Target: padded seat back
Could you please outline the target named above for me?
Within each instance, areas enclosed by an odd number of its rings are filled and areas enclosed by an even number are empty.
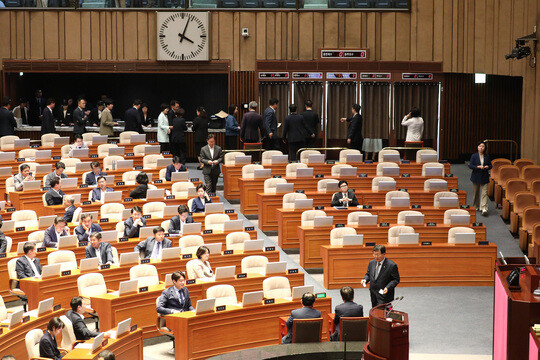
[[[236,152],[230,152],[225,154],[224,157],[224,164],[227,165],[235,165],[235,160],[236,156],[245,156],[245,154],[244,152],[240,152],[234,151]]]
[[[254,178],[254,170],[257,169],[264,169],[264,166],[256,164],[247,164],[242,167],[242,178],[249,179]]]
[[[444,184],[447,190],[447,181],[442,179],[426,179],[424,183],[424,190],[427,191],[432,191],[432,183],[433,185],[438,184]],[[443,185],[438,185],[441,186]],[[438,187],[437,189],[439,189]]]
[[[31,329],[25,336],[25,344],[29,359],[40,358],[39,344],[41,339],[43,336],[43,331],[40,329]]]
[[[296,199],[307,199],[307,195],[302,193],[288,193],[283,196],[282,207],[285,209],[292,209],[294,208],[294,204]]]
[[[198,235],[186,235],[181,237],[179,241],[179,245],[181,249],[181,253],[184,254],[195,254],[197,250],[200,246],[204,245],[204,240],[202,236]]]
[[[119,142],[122,144],[127,143],[131,143],[131,135],[136,135],[139,133],[135,131],[124,131],[119,134]]]
[[[97,146],[98,157],[105,157],[109,155],[109,149],[112,147],[118,147],[118,145],[114,144],[101,144]]]
[[[286,177],[296,177],[297,173],[297,169],[302,168],[308,168],[308,165],[304,163],[291,163],[286,165]]]
[[[391,205],[391,199],[395,197],[410,198],[410,194],[404,191],[390,191],[386,193],[385,198],[385,206],[390,207]]]
[[[81,163],[81,160],[77,158],[65,158],[67,159],[62,159],[63,164],[64,162],[65,167],[65,171],[71,173],[75,173],[76,171],[76,163]]]
[[[206,299],[215,298],[215,306],[232,305],[236,305],[238,302],[236,292],[234,286],[230,285],[222,284],[224,285],[215,285],[207,289],[206,294]]]
[[[505,165],[500,168],[498,181],[497,182],[498,184],[503,185],[507,182],[506,181],[512,178],[519,178],[520,172],[519,173],[519,168],[517,166],[509,165]]]
[[[404,225],[406,216],[411,215],[421,215],[423,214],[419,211],[407,210],[403,211],[401,211],[398,213],[397,224],[400,225]]]
[[[265,275],[266,273],[266,266],[268,262],[268,258],[264,256],[260,255],[254,255],[250,256],[247,256],[242,259],[241,264],[241,273],[255,273]]]
[[[272,164],[272,156],[275,155],[283,155],[283,153],[281,151],[277,150],[267,150],[262,153],[261,163],[264,165],[268,165]]]
[[[340,176],[340,169],[343,168],[352,168],[352,166],[347,164],[335,164],[337,165],[333,165],[331,169],[331,176]]]
[[[451,227],[453,228],[449,229],[448,236],[448,243],[455,243],[455,242],[456,233],[475,233],[474,229],[466,227]]]
[[[444,191],[440,191],[434,194],[434,206],[436,207],[440,206],[440,199],[441,197],[450,198],[457,198],[459,203],[459,198],[458,194],[454,192]]]
[[[334,183],[338,184],[339,182],[338,180],[334,179],[322,179],[317,182],[317,190],[320,192],[326,192],[329,183]]]
[[[531,206],[524,209],[523,214],[522,228],[527,231],[532,231],[535,224],[540,223],[540,207],[536,206]]]
[[[438,155],[436,150],[428,149],[420,149],[422,150],[418,150],[416,154],[416,162],[418,163],[422,163],[421,157],[423,156],[421,155],[429,154]],[[437,158],[438,160],[438,157]]]
[[[44,147],[50,147],[54,146],[54,138],[59,137],[60,137],[60,135],[55,133],[48,133],[41,136],[41,146]]]
[[[404,233],[414,233],[414,228],[410,226],[398,225],[399,226],[394,226],[389,229],[388,232],[388,243],[391,244],[398,244],[399,234]]]
[[[378,155],[379,157],[379,162],[385,162],[388,160],[385,160],[385,155],[400,155],[399,151],[389,149],[391,150],[381,150]]]
[[[534,161],[535,160],[522,158],[523,159],[519,159],[515,160],[513,165],[518,167],[519,170],[520,168],[520,173],[524,167],[527,166],[533,165],[534,167],[535,163]]]
[[[106,156],[103,161],[103,166],[106,170],[108,169],[112,169],[112,166],[113,162],[117,162],[121,160],[124,160],[124,157],[118,155],[115,155],[111,156]]]
[[[264,193],[267,194],[275,194],[276,192],[276,185],[279,183],[287,183],[287,180],[283,178],[269,178],[264,181]]]
[[[358,150],[354,149],[343,149],[345,150],[341,150],[339,154],[339,162],[345,164],[347,163],[347,155],[351,154],[352,155],[358,155],[362,153]]]
[[[73,350],[73,344],[77,341],[76,337],[74,333],[72,322],[64,315],[62,315],[58,318],[64,323],[64,327],[62,330],[62,336],[61,347],[69,351]]]
[[[0,149],[3,150],[13,150],[14,148],[14,141],[20,139],[18,136],[11,135],[8,135],[0,137]]]
[[[497,181],[499,177],[499,171],[502,166],[510,165],[512,164],[510,160],[503,158],[492,159],[492,168],[490,172],[490,175],[493,180]]]
[[[321,210],[307,210],[302,212],[301,217],[301,226],[314,226],[314,218],[317,216],[326,216],[326,215],[325,211]]]
[[[122,204],[118,203],[105,203],[107,204],[103,204],[100,208],[100,218],[106,218],[113,219],[118,221],[122,221],[122,217],[123,211],[126,207]]]
[[[143,158],[143,167],[146,169],[150,169],[157,168],[157,160],[159,159],[163,159],[164,157],[163,155],[159,154],[148,154],[150,155],[145,155]]]
[[[151,286],[159,284],[159,277],[158,272],[155,266],[150,264],[140,264],[134,266],[130,268],[130,280],[138,280],[138,288],[146,286]]]
[[[386,176],[377,176],[372,179],[372,191],[379,191],[379,182],[384,181],[394,181],[394,178]]]
[[[77,280],[78,291],[80,296],[87,298],[94,296],[103,295],[107,293],[107,289],[103,275],[100,273],[89,273],[80,276]]]
[[[226,235],[226,246],[227,250],[243,250],[244,246],[244,242],[250,240],[250,234],[246,232],[240,231],[236,232],[233,232]]]
[[[376,173],[377,176],[384,176],[383,172],[383,168],[390,167],[395,167],[399,168],[399,166],[397,163],[391,162],[381,162],[377,164]]]
[[[506,188],[505,197],[508,201],[513,202],[516,193],[522,191],[527,191],[527,183],[525,180],[521,179],[511,179],[506,181]]]
[[[133,153],[136,155],[144,155],[145,153],[145,149],[146,145],[144,144],[138,144],[140,145],[135,145],[133,148]]]
[[[263,282],[263,292],[265,298],[284,298],[292,296],[289,279],[283,276],[275,276],[267,278]]]
[[[532,181],[539,179],[540,179],[540,166],[529,165],[522,168],[521,177],[522,178],[526,181],[527,181],[529,188],[530,188]]]
[[[23,149],[19,151],[18,156],[20,158],[35,158],[36,149]]]
[[[373,215],[369,212],[363,211],[353,211],[355,212],[350,212],[347,217],[347,225],[352,226],[358,226],[358,219],[360,216],[364,216],[369,215],[367,216]]]
[[[147,215],[151,215],[153,217],[163,218],[164,210],[166,203],[164,202],[150,202],[145,204],[144,203],[142,210],[143,210],[143,214]]]
[[[467,210],[461,209],[449,209],[444,212],[444,224],[446,224],[450,225],[451,223],[451,219],[452,215],[469,215],[469,213]]]
[[[137,176],[140,172],[139,170],[134,170],[132,171],[127,171],[122,174],[122,181],[127,185],[133,185],[137,182],[135,180]]]
[[[320,151],[316,150],[303,150],[300,154],[300,163],[308,164],[309,155],[320,154],[321,154]]]
[[[195,185],[191,182],[181,181],[183,182],[177,182],[173,183],[171,187],[171,191],[172,195],[175,195],[175,197],[186,198],[188,195],[189,188],[195,188]]]
[[[433,168],[437,168],[441,169],[441,177],[444,176],[445,168],[444,170],[444,165],[439,163],[433,162],[427,162],[422,165],[422,176],[426,176],[426,168],[428,167]]]
[[[70,250],[58,250],[51,252],[48,256],[48,265],[57,264],[61,264],[61,271],[72,270],[77,269],[77,260],[74,252]]]
[[[333,245],[338,246],[342,246],[343,244],[343,239],[344,235],[356,235],[357,233],[355,229],[350,227],[342,227],[340,228],[335,228],[331,230],[330,235],[330,244]]]
[[[211,214],[205,216],[205,229],[210,229],[214,231],[223,231],[224,222],[230,220],[230,219],[229,215],[225,214]]]
[[[514,203],[513,212],[519,215],[521,215],[522,214],[524,209],[530,206],[535,206],[536,204],[536,196],[530,192],[517,192],[514,196]]]

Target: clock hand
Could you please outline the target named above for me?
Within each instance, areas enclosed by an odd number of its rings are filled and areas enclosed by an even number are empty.
[[[192,43],[193,45],[194,42],[190,39],[185,36],[182,37],[182,38]]]
[[[188,17],[188,19],[185,26],[184,30],[183,30],[182,34],[179,34],[180,38],[180,42],[182,42],[185,37],[185,34],[190,20]]]

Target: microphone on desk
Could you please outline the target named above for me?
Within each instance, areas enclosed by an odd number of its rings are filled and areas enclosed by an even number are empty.
[[[499,251],[500,257],[501,255],[501,260],[503,264],[503,265],[507,265],[507,263],[501,251]]]
[[[531,265],[529,260],[527,256],[525,255],[524,254],[524,258],[527,265]]]
[[[394,300],[395,302],[392,307],[390,311],[387,312],[386,317],[387,318],[391,318],[390,315],[394,312],[395,306],[398,303],[402,300],[403,300],[404,296],[399,296],[401,297],[396,297]]]

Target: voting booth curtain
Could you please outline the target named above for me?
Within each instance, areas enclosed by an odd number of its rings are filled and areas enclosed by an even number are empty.
[[[346,139],[348,123],[344,122],[340,122],[340,118],[347,118],[352,116],[352,105],[357,102],[357,82],[328,82],[327,94],[327,137],[329,140],[342,139]]]
[[[289,82],[259,82],[259,99],[260,103],[259,106],[260,114],[263,115],[264,111],[269,105],[269,100],[272,98],[277,98],[279,102],[278,107],[276,111],[276,115],[278,124],[283,123],[284,119],[288,115],[289,97]],[[278,135],[281,137],[283,130],[283,126],[278,127]]]

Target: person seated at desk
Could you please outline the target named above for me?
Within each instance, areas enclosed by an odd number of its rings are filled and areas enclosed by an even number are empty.
[[[7,247],[7,241],[4,233],[0,230],[0,248],[0,254],[6,253]],[[3,224],[3,220],[1,218],[0,221],[0,228],[1,230],[1,228]]]
[[[116,360],[114,353],[108,350],[102,350],[98,355],[98,356],[97,360]]]
[[[68,177],[64,172],[65,168],[65,164],[60,161],[55,164],[55,170],[47,175],[45,178],[45,187],[52,187],[51,182],[53,179],[57,179],[68,178]]]
[[[45,199],[48,206],[57,205],[61,205],[63,202],[63,197],[65,194],[61,189],[60,179],[53,178],[50,183],[51,189],[49,189],[45,195]]]
[[[23,189],[23,183],[26,181],[31,181],[35,180],[30,171],[30,166],[27,164],[21,164],[19,167],[20,172],[18,174],[14,175],[14,185],[15,191],[22,191]]]
[[[331,206],[343,206],[345,207],[356,206],[359,204],[353,190],[349,190],[347,181],[341,180],[338,184],[341,191],[334,194],[332,199]]]
[[[158,300],[157,307],[157,312],[162,315],[172,314],[180,312],[193,311],[194,309],[191,303],[189,292],[185,285],[186,276],[184,272],[178,271],[173,272],[171,277],[173,285],[163,291]]]
[[[37,278],[41,277],[42,270],[39,259],[36,257],[37,253],[36,244],[32,242],[26,242],[23,247],[24,255],[17,259],[16,264],[16,269],[17,279],[22,279],[31,277],[35,277]]]
[[[81,340],[83,341],[91,339],[99,335],[99,332],[90,331],[84,321],[84,315],[86,311],[86,307],[81,297],[77,296],[72,298],[70,302],[71,310],[66,311],[66,317],[71,321],[76,340]],[[109,333],[105,333],[104,338],[110,337]]]
[[[197,191],[197,197],[193,199],[192,206],[192,212],[195,213],[205,212],[205,204],[208,203],[212,203],[212,199],[210,198],[206,192],[206,186],[202,184],[199,184],[196,189]]]
[[[73,150],[76,149],[87,149],[88,147],[88,145],[87,144],[83,142],[83,138],[81,134],[75,134],[74,137],[74,144],[71,145],[70,148],[68,156],[71,157],[73,157]]]
[[[81,223],[73,230],[77,236],[79,242],[84,241],[88,241],[91,234],[103,231],[100,225],[96,223],[93,223],[93,217],[91,213],[83,213],[81,216]]]
[[[147,174],[144,172],[140,172],[136,177],[135,181],[138,185],[137,186],[134,190],[130,192],[130,197],[134,199],[145,199],[147,194],[149,180]]]
[[[168,231],[169,234],[183,234],[183,228],[184,224],[189,223],[194,223],[193,217],[189,215],[189,209],[186,204],[182,204],[178,206],[178,215],[174,216],[170,221]]]
[[[70,235],[70,230],[65,219],[59,216],[54,219],[54,224],[49,227],[49,228],[45,230],[43,245],[45,247],[52,248],[56,248],[60,236],[66,236]]]
[[[302,303],[303,307],[299,309],[292,310],[291,314],[286,323],[288,329],[288,333],[282,338],[282,344],[292,343],[292,328],[294,319],[301,319],[320,318],[322,313],[318,310],[313,308],[313,305],[315,301],[315,296],[311,293],[305,293],[302,297]]]
[[[61,332],[65,325],[58,317],[54,317],[48,322],[47,328],[39,342],[39,349],[40,357],[47,358],[55,360],[59,360],[63,357],[58,348],[56,338]]]
[[[110,243],[101,241],[102,237],[101,232],[93,232],[89,237],[90,241],[90,245],[87,246],[85,250],[86,252],[86,258],[93,258],[98,257],[98,265],[109,264],[114,263],[114,260],[112,250]]]
[[[354,301],[354,290],[349,286],[345,286],[341,288],[340,292],[343,302],[342,304],[336,306],[335,310],[335,314],[334,323],[336,326],[335,331],[330,337],[331,341],[340,341],[340,317],[363,317],[363,306],[355,303]]]
[[[93,185],[97,185],[97,180],[100,178],[98,177],[102,177],[106,176],[106,173],[102,172],[101,164],[97,161],[92,161],[90,165],[92,171],[87,174],[86,176],[85,183],[90,186]]]
[[[65,195],[63,198],[63,205],[65,208],[65,212],[63,216],[65,220],[69,223],[73,221],[73,217],[74,213],[77,208],[74,204],[74,197],[71,195]]]
[[[163,248],[172,248],[172,241],[165,238],[165,230],[160,226],[158,226],[153,229],[154,237],[149,237],[141,242],[135,246],[134,251],[137,252],[144,251],[144,258],[161,259],[161,253]]]
[[[100,176],[97,180],[97,187],[92,190],[91,196],[91,200],[92,202],[99,201],[103,201],[103,193],[108,192],[112,192],[115,190],[107,186],[106,179],[104,176]]]
[[[195,275],[195,279],[208,279],[214,276],[212,269],[209,262],[210,251],[207,247],[203,245],[198,248],[196,253],[197,259],[194,259],[192,263],[191,262],[192,269]]]
[[[179,157],[178,156],[174,156],[172,162],[173,160],[173,163],[167,166],[166,169],[166,176],[165,174],[166,181],[171,181],[172,175],[172,173],[177,172],[183,172],[187,171],[187,168],[181,162]]]
[[[146,227],[146,221],[143,217],[142,209],[138,206],[134,206],[131,210],[131,217],[125,220],[124,225],[125,226],[124,233],[124,237],[133,238],[139,237],[140,227]]]

